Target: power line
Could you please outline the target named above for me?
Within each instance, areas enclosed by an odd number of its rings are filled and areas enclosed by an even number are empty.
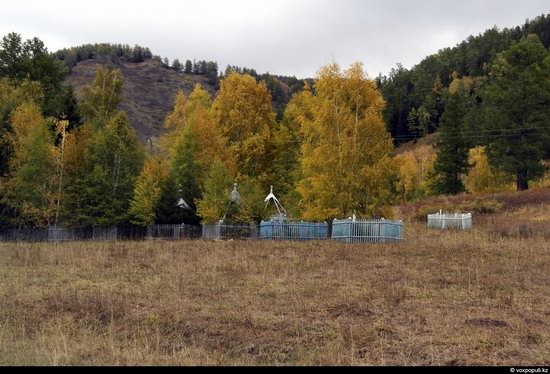
[[[456,136],[442,136],[434,132],[438,140],[456,139],[460,138],[465,139],[491,139],[508,138],[514,136],[528,136],[539,135],[535,133],[525,134],[521,132],[537,130],[550,130],[550,127],[532,127],[528,128],[513,128],[489,130],[474,130],[458,132]],[[279,141],[271,139],[265,139],[262,143],[287,145],[302,144],[305,142],[298,139],[287,141]],[[413,140],[423,138],[413,134],[407,135],[400,135],[392,137],[388,137],[389,140]],[[376,139],[385,140],[385,138],[378,136],[364,136],[359,139],[362,140],[371,140]],[[206,144],[206,141],[201,143]],[[497,134],[490,134],[494,132]],[[503,132],[509,132],[507,133],[501,133]]]

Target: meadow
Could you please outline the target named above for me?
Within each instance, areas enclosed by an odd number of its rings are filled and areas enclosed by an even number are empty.
[[[550,365],[550,204],[521,204],[493,214],[474,215],[474,229],[468,232],[427,230],[421,221],[410,219],[405,222],[405,241],[394,244],[346,244],[331,242],[190,241],[168,242],[157,241],[85,243],[0,243],[0,365],[351,365]]]

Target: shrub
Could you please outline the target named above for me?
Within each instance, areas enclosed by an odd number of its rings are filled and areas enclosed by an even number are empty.
[[[497,200],[491,199],[487,200],[481,199],[477,199],[472,202],[467,204],[463,204],[459,206],[460,210],[466,212],[476,213],[483,214],[493,214],[501,212],[503,209],[503,204]]]

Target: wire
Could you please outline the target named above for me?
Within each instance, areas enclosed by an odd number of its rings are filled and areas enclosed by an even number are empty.
[[[459,138],[464,139],[484,139],[489,138],[491,139],[506,138],[514,136],[528,136],[539,135],[534,133],[524,134],[521,132],[537,130],[550,130],[550,127],[531,127],[527,128],[513,128],[489,130],[474,130],[458,132],[456,136],[442,136],[434,132],[438,140],[457,139]],[[305,142],[300,140],[282,141],[281,142],[274,140],[266,139],[261,143],[275,144],[280,143],[284,145],[302,144]],[[407,135],[402,135],[386,138],[392,140],[411,140],[420,139],[424,138],[414,134]],[[378,139],[385,140],[385,138],[377,136],[366,136],[359,139],[366,140]],[[205,141],[201,145],[207,144]],[[490,134],[494,132],[497,134]],[[501,133],[503,132],[510,132],[508,133]]]

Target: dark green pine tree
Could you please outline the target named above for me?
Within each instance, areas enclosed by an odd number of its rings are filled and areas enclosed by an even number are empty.
[[[185,217],[185,212],[180,208],[177,205],[180,198],[179,189],[174,177],[173,173],[170,173],[167,179],[162,183],[161,190],[160,199],[156,208],[156,223],[161,224],[175,224],[184,222]]]
[[[542,176],[545,170],[542,160],[550,157],[550,53],[539,40],[536,35],[529,35],[511,47],[498,57],[493,65],[489,85],[482,95],[481,121],[484,132],[487,136],[486,143],[490,163],[496,168],[516,177],[517,191],[528,190],[528,182]]]
[[[193,64],[190,60],[186,60],[185,65],[184,73],[189,74],[191,74],[193,71]]]
[[[435,193],[440,194],[457,194],[466,190],[462,180],[462,176],[468,172],[470,165],[468,161],[469,155],[469,143],[464,135],[465,121],[467,111],[466,98],[462,90],[460,89],[454,94],[450,95],[445,111],[440,121],[439,134],[439,138],[436,144],[437,156],[432,177],[432,188]]]
[[[175,58],[172,64],[172,68],[177,71],[179,72],[180,71],[183,69],[183,63],[182,65],[178,58]]]
[[[65,209],[68,216],[66,221],[72,225],[106,226],[119,224],[128,221],[128,212],[134,189],[135,182],[142,168],[144,154],[134,131],[129,124],[127,116],[121,112],[116,112],[102,128],[95,130],[85,149],[85,163],[80,174],[67,186],[67,192],[66,203],[69,209]]]
[[[196,213],[197,212],[195,201],[201,198],[201,190],[197,178],[198,172],[198,168],[194,159],[194,155],[196,151],[196,139],[191,127],[186,127],[178,140],[174,156],[171,165],[171,172],[173,180],[177,189],[177,198],[185,201],[186,206],[180,206],[182,221],[187,224],[198,224],[200,220]]]

